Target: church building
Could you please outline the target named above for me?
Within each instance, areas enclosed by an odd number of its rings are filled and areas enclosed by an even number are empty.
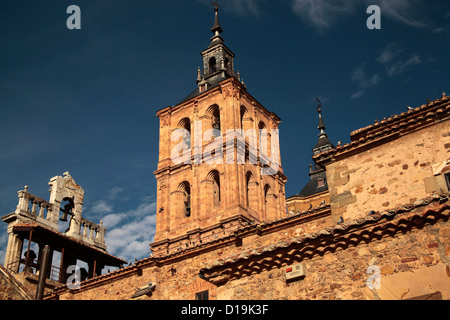
[[[197,73],[195,90],[177,104],[159,110],[159,156],[155,174],[157,187],[156,232],[149,257],[100,276],[96,271],[100,265],[122,265],[121,259],[110,256],[104,247],[102,226],[83,220],[77,210],[81,200],[76,200],[71,208],[78,223],[94,227],[93,236],[84,237],[74,225],[69,235],[78,238],[76,251],[72,241],[67,241],[72,260],[84,245],[90,254],[84,256],[89,265],[87,278],[75,289],[63,282],[46,290],[45,299],[52,300],[291,300],[308,299],[317,300],[450,299],[450,98],[444,93],[435,100],[352,132],[350,143],[333,145],[325,132],[326,108],[318,101],[318,142],[313,148],[308,183],[299,187],[299,193],[287,198],[285,192],[286,177],[282,169],[278,135],[281,119],[272,111],[265,108],[248,91],[235,68],[235,54],[225,45],[216,5],[210,45],[201,52],[202,66]],[[37,230],[36,226],[25,229],[11,226],[13,241],[14,234]],[[18,260],[18,250],[12,250],[9,260]],[[11,222],[15,215],[2,218],[6,222]],[[60,199],[72,199],[70,193]],[[3,274],[15,274],[7,270]]]

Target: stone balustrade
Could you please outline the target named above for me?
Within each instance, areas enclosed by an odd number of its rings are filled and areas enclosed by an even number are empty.
[[[15,213],[22,216],[27,219],[38,222],[50,229],[57,231],[60,212],[59,205],[55,205],[39,197],[27,192],[28,187],[26,185],[24,189],[18,192],[19,201]],[[106,229],[102,225],[102,221],[98,224],[81,217],[72,217],[70,228],[65,234],[74,238],[77,238],[86,243],[94,245],[98,247],[106,249],[105,240],[105,235]]]
[[[99,225],[86,219],[82,218],[81,217],[80,232],[80,237],[81,235],[83,241],[85,242],[94,244],[98,246],[105,246],[105,234],[106,230],[107,229],[102,226],[102,222],[101,220]]]
[[[37,217],[44,219],[49,220],[54,211],[53,209],[53,205],[47,201],[41,198],[27,192],[27,187],[24,188],[26,189],[18,192],[19,200],[18,205],[16,209],[16,213],[28,216],[35,219]]]

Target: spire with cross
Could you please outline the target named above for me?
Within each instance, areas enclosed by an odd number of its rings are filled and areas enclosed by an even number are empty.
[[[204,79],[208,81],[221,80],[234,75],[234,67],[233,62],[235,55],[229,48],[227,48],[221,35],[223,30],[219,22],[219,6],[217,1],[215,1],[211,3],[214,5],[214,13],[215,11],[214,23],[211,29],[214,35],[211,39],[211,42],[208,48],[201,53],[203,57],[203,71]]]
[[[322,105],[321,101],[317,98],[316,99],[317,103],[318,103],[317,107],[317,111],[319,115],[319,124],[317,128],[320,130],[318,137],[319,137],[319,140],[317,144],[313,149],[313,153],[316,154],[320,153],[327,150],[334,148],[333,144],[329,141],[327,134],[325,132],[326,127],[322,118]]]
[[[219,9],[218,2],[216,1],[211,3],[216,7],[214,7],[215,13],[215,19],[213,27],[212,26],[211,30],[214,34],[214,36],[212,39],[214,42],[214,38],[219,37],[220,37],[220,33],[224,32],[220,25],[218,15]]]

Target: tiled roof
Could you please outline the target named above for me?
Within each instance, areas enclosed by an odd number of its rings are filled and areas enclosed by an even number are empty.
[[[280,250],[284,250],[294,248],[303,248],[310,242],[322,238],[331,238],[337,234],[350,234],[353,230],[387,220],[395,219],[398,224],[404,219],[411,220],[416,217],[425,217],[430,213],[441,213],[450,208],[449,194],[443,195],[436,195],[434,194],[424,199],[417,201],[412,204],[407,204],[397,208],[376,213],[373,212],[364,217],[335,225],[334,227],[326,228],[316,233],[311,233],[305,234],[299,237],[295,237],[288,241],[282,241],[249,250],[214,262],[206,266],[201,272],[204,278],[213,282],[219,282],[228,276],[226,272],[231,272],[231,266],[244,263],[253,259],[261,259],[267,255],[272,255]],[[225,270],[224,274],[218,270]],[[447,211],[447,217],[450,213]]]
[[[356,130],[351,133],[351,142],[316,155],[312,158],[318,158],[350,150],[368,142],[402,131],[409,131],[422,126],[438,118],[445,118],[450,116],[450,97],[443,95],[441,99],[438,99],[416,108],[411,108],[406,112],[376,122],[372,125]]]
[[[327,181],[326,172],[325,170],[322,171],[311,175],[311,179],[309,181],[301,191],[297,194],[292,197],[306,197],[323,192],[327,190],[328,190],[328,185]],[[318,185],[318,180],[323,179],[324,184],[321,186]]]
[[[190,100],[199,95],[202,93],[208,92],[209,91],[217,87],[218,87],[220,82],[230,77],[226,76],[225,78],[219,77],[217,77],[210,81],[207,81],[207,90],[202,92],[201,93],[198,87],[193,91],[186,97],[175,105],[179,105]]]
[[[450,202],[449,200],[450,194],[444,195],[432,195],[422,200],[418,200],[412,204],[407,204],[393,209],[371,214],[361,218],[335,225],[334,227],[326,228],[318,232],[305,234],[299,237],[295,237],[288,241],[282,241],[249,250],[214,262],[206,266],[200,272],[206,280],[211,281],[217,276],[218,270],[226,269],[230,266],[245,262],[268,254],[272,254],[279,250],[288,249],[291,247],[305,246],[310,242],[323,237],[332,239],[335,234],[351,234],[354,229],[366,226],[386,220],[396,219],[398,225],[404,219],[412,220],[417,217],[425,218],[431,213],[443,213],[447,209],[446,215],[449,216]],[[130,266],[93,278],[83,281],[82,288],[86,288],[99,285],[138,273],[142,272],[142,268],[160,265],[166,261],[177,261],[187,255],[195,254],[198,250],[228,240],[233,243],[236,235],[241,235],[248,232],[257,231],[268,228],[272,228],[290,221],[295,221],[303,216],[307,216],[329,210],[329,204],[311,209],[298,215],[288,217],[274,221],[246,226],[243,227],[234,234],[223,238],[217,239],[207,243],[162,257],[152,257],[141,260]],[[53,294],[47,297],[51,299],[53,295],[61,293],[68,289],[64,285],[55,289]]]

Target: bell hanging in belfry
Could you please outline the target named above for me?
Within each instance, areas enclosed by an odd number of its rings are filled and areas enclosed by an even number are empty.
[[[62,221],[67,222],[68,220],[68,218],[67,218],[69,214],[72,215],[72,205],[69,203],[67,203],[64,207],[64,209],[60,208],[60,209],[63,213],[63,214],[60,219],[60,221]]]

